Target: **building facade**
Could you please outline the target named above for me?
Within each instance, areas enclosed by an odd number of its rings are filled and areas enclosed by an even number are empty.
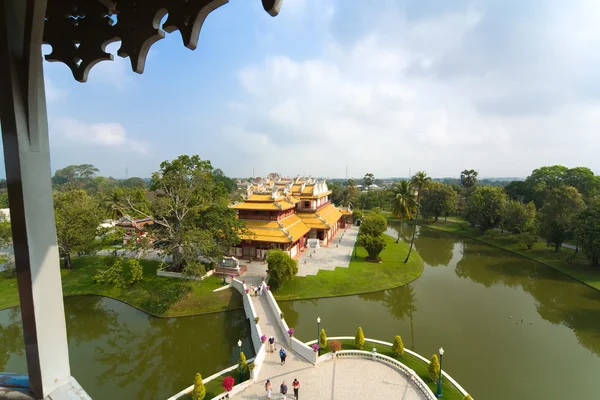
[[[231,249],[231,255],[245,259],[264,259],[269,249],[281,249],[287,251],[294,258],[298,257],[307,246],[309,239],[318,239],[320,246],[328,246],[340,228],[344,226],[341,212],[331,203],[329,191],[325,180],[281,178],[272,174],[267,178],[258,178],[252,183],[242,182],[237,185],[245,190],[245,200],[232,206],[238,213],[238,218],[245,220],[248,232],[242,235],[242,241],[238,246]]]

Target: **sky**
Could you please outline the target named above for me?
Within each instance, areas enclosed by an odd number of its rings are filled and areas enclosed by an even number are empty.
[[[487,1],[445,0],[364,1],[284,0],[279,16],[269,17],[258,0],[232,0],[207,16],[195,51],[185,48],[177,30],[151,47],[142,76],[131,71],[129,59],[116,56],[118,42],[108,46],[116,61],[104,61],[91,69],[87,83],[76,82],[65,64],[44,62],[48,108],[52,171],[73,164],[89,163],[99,168],[102,175],[117,177],[148,177],[162,162],[182,154],[197,154],[233,177],[263,176],[271,172],[341,178],[362,176],[369,171],[377,177],[401,177],[422,169],[435,178],[458,176],[463,169],[475,169],[484,177],[526,177],[535,168],[546,165],[586,166],[600,174],[600,3],[596,0],[491,0]]]

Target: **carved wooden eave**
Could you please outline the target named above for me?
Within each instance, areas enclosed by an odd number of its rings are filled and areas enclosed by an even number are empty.
[[[121,45],[117,53],[120,57],[129,57],[134,72],[143,73],[146,57],[151,46],[165,36],[165,31],[169,33],[179,30],[185,46],[192,50],[196,48],[202,24],[210,12],[227,3],[229,0],[47,0],[43,42],[52,46],[52,52],[44,57],[48,61],[57,61],[65,63],[71,70],[75,79],[80,82],[85,82],[92,67],[101,61],[113,59],[113,55],[105,51],[107,44],[121,40]],[[276,16],[280,9],[282,0],[262,0],[264,9],[272,16]],[[160,27],[160,20],[169,14],[163,26],[164,32]]]

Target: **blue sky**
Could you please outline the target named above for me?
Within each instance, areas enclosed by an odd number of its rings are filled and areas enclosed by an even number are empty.
[[[76,83],[67,67],[59,63],[45,63],[53,170],[71,164],[92,163],[105,175],[123,176],[149,176],[162,161],[183,154],[197,154],[233,176],[265,175],[270,172],[344,178],[346,165],[350,176],[359,177],[370,171],[379,177],[408,175],[408,170],[424,170],[434,177],[458,176],[461,170],[475,168],[484,176],[525,176],[541,165],[587,166],[600,173],[600,3],[594,0],[467,1],[459,0],[356,1],[284,0],[280,15],[273,18],[263,11],[260,0],[233,0],[207,16],[195,52],[184,47],[179,32],[168,34],[151,48],[143,75],[132,73],[128,58],[100,63],[91,70],[87,83]],[[116,54],[118,43],[108,46]]]

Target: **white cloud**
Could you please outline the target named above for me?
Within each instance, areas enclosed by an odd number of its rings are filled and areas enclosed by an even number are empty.
[[[585,61],[583,49],[572,49],[568,54],[574,57],[566,62],[552,48],[557,43],[545,43],[546,36],[523,37],[516,47],[540,46],[534,50],[542,57],[545,68],[538,71],[540,64],[536,59],[520,58],[519,49],[509,49],[507,56],[513,59],[491,64],[492,57],[500,57],[501,47],[494,48],[492,39],[481,34],[495,16],[488,10],[469,7],[415,20],[407,18],[401,11],[393,16],[385,9],[372,26],[363,29],[363,35],[349,45],[332,35],[324,36],[321,56],[307,59],[296,59],[285,55],[271,56],[260,63],[246,66],[237,75],[245,94],[245,100],[236,99],[231,108],[238,117],[223,132],[232,147],[247,156],[253,151],[260,154],[257,161],[262,169],[291,174],[313,167],[317,174],[341,176],[347,164],[357,176],[371,171],[381,176],[404,176],[409,168],[426,170],[433,176],[453,176],[466,167],[479,169],[482,175],[526,175],[534,168],[547,164],[586,165],[594,169],[600,166],[595,155],[600,149],[600,139],[597,134],[600,118],[600,102],[575,92],[574,79],[579,77],[573,66]],[[593,25],[583,11],[569,21],[561,17],[561,33],[569,32],[567,27]],[[580,27],[570,37],[579,37],[583,31],[600,40],[600,30]],[[582,144],[577,153],[565,151],[569,136]],[[528,21],[516,21],[515,29],[520,30]],[[511,17],[506,15],[503,24],[511,24]],[[597,79],[599,70],[589,73]],[[462,72],[459,61],[465,66]]]
[[[56,86],[52,80],[48,78],[45,78],[45,89],[46,99],[48,103],[53,103],[65,99],[67,96],[67,91]]]
[[[121,149],[137,153],[148,153],[148,146],[143,142],[129,138],[124,127],[118,123],[87,123],[71,118],[58,118],[50,124],[50,131],[51,135],[59,140],[70,144],[105,147],[106,148]]]

